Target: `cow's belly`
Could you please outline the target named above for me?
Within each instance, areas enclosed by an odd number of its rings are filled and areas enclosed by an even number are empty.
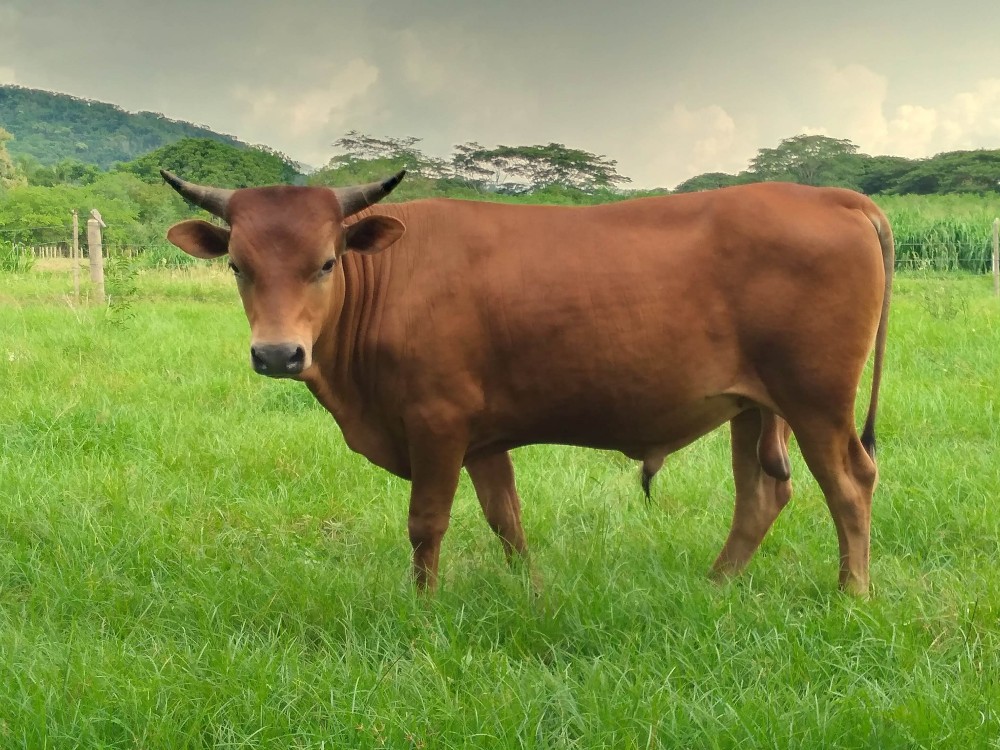
[[[671,453],[713,430],[752,405],[753,401],[741,395],[723,394],[683,402],[648,399],[612,404],[575,404],[574,408],[540,411],[520,424],[484,430],[470,446],[470,453],[533,444],[561,444],[618,451],[640,460],[650,455]]]

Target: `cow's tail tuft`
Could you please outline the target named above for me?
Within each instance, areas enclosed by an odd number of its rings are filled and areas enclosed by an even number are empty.
[[[647,502],[651,501],[651,484],[656,472],[649,469],[644,462],[641,472],[641,485]]]
[[[641,482],[643,491],[648,503],[651,498],[651,484],[653,479],[662,467],[667,454],[655,455],[648,456],[643,460],[641,470]]]

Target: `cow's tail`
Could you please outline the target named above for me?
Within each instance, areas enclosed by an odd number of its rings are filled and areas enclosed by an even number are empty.
[[[874,226],[878,235],[884,266],[885,284],[883,300],[876,337],[869,409],[860,440],[869,455],[874,461],[876,452],[875,424],[887,334],[887,327],[895,259],[894,238],[888,219],[882,211],[873,205],[865,213]]]
[[[665,455],[654,455],[648,456],[643,460],[641,470],[641,485],[648,503],[651,498],[651,484],[658,471],[662,468],[665,459]]]

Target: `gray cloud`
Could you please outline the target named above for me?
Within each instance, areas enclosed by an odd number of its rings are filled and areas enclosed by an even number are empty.
[[[474,139],[485,144],[559,141],[610,156],[637,186],[670,186],[701,171],[742,169],[757,148],[805,130],[853,139],[865,151],[921,156],[951,148],[997,147],[1000,136],[1000,81],[990,73],[1000,69],[1000,47],[988,19],[993,3],[954,1],[943,15],[940,4],[930,0],[793,4],[771,0],[750,4],[718,0],[696,3],[570,1],[473,3],[463,0],[358,2],[231,0],[138,3],[133,0],[92,0],[84,5],[62,0],[16,0],[0,4],[0,79],[160,112],[275,147],[316,166],[332,156],[331,142],[351,128],[377,134],[420,136],[428,152],[445,155],[454,144]]]

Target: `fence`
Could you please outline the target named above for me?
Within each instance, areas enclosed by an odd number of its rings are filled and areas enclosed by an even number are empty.
[[[896,243],[896,266],[897,270],[962,271],[984,274],[993,272],[1000,297],[1000,249],[997,244],[1000,233],[1000,219],[982,228],[981,240],[960,242],[938,233],[931,232],[915,241],[910,238]],[[0,251],[16,254],[27,254],[33,259],[73,258],[73,227],[68,225],[54,227],[0,228]],[[111,258],[141,259],[147,266],[178,266],[189,260],[168,243],[126,242],[103,243],[101,256]],[[90,258],[93,237],[88,237],[85,227],[76,231],[83,258]],[[92,273],[99,258],[91,260]],[[95,239],[101,248],[100,232]]]

